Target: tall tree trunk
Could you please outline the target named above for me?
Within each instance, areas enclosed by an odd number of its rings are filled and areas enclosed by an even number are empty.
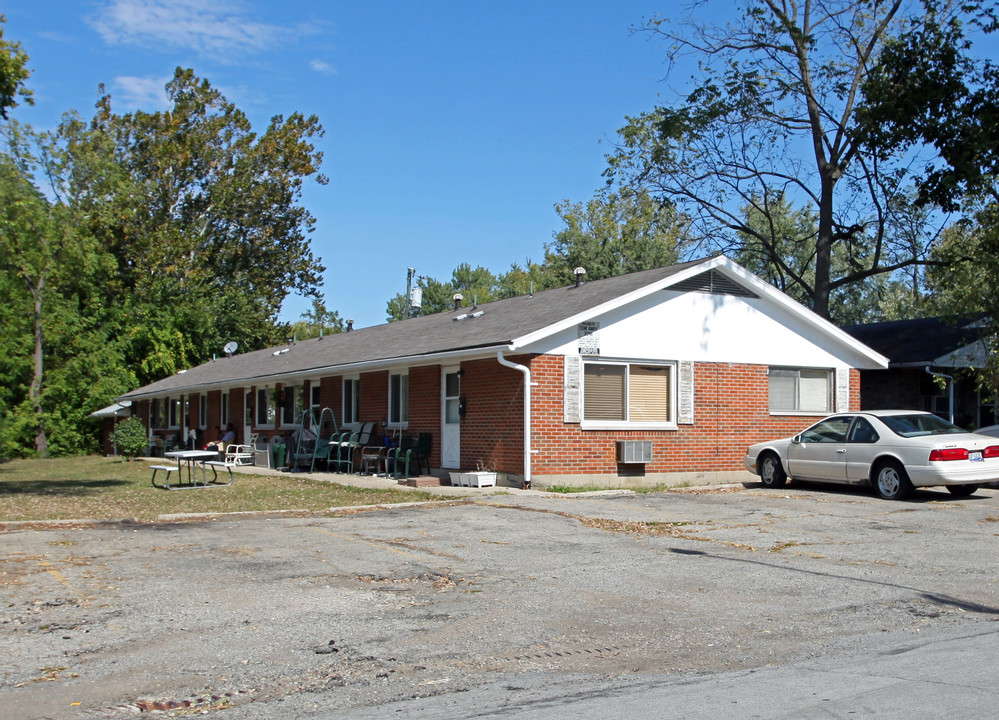
[[[45,282],[43,274],[31,287],[34,304],[33,318],[34,322],[34,362],[32,379],[29,389],[29,400],[37,421],[36,430],[36,435],[34,440],[36,453],[39,458],[48,458],[48,452],[47,439],[41,397],[44,362],[44,341],[42,321],[42,300]]]
[[[833,200],[834,180],[828,177],[823,172],[819,207],[818,234],[816,245],[815,273],[812,310],[824,318],[829,319],[829,302],[831,275],[831,254],[833,242]]]

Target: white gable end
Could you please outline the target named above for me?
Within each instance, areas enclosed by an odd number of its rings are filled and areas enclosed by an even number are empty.
[[[799,366],[806,367],[872,367],[870,359],[850,349],[792,313],[761,298],[747,298],[699,292],[677,292],[667,288],[623,307],[618,307],[524,349],[529,351],[566,355],[598,355],[606,357]]]

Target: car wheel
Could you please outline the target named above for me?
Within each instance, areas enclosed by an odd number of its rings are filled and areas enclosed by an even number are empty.
[[[903,467],[897,461],[885,461],[877,466],[874,472],[874,489],[880,497],[890,500],[903,500],[911,494],[913,487]]]
[[[948,491],[953,495],[959,497],[964,497],[972,495],[979,489],[979,485],[975,484],[962,484],[960,485],[950,485],[946,486]]]
[[[774,453],[766,453],[759,460],[759,468],[761,481],[764,486],[770,488],[778,488],[784,486],[787,480],[787,475],[783,468],[779,459]]]

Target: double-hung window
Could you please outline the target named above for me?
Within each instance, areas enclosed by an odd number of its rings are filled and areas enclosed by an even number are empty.
[[[583,362],[583,423],[593,426],[641,426],[672,427],[676,425],[676,365],[672,363],[605,362]]]
[[[390,425],[397,426],[402,426],[408,423],[408,405],[409,383],[407,374],[391,374],[389,380],[389,411],[388,418]]]
[[[769,411],[776,413],[827,413],[832,411],[833,392],[833,373],[831,369],[773,367],[769,368]]]
[[[221,393],[220,406],[220,425],[223,429],[226,428],[229,422],[229,394],[226,390]]]
[[[207,429],[207,414],[208,406],[206,393],[201,393],[199,396],[199,428],[203,429]]]

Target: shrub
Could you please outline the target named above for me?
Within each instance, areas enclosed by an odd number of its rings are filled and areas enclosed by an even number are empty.
[[[120,454],[124,456],[130,460],[144,451],[148,444],[147,432],[142,422],[137,418],[132,417],[124,420],[117,425],[110,438]]]

